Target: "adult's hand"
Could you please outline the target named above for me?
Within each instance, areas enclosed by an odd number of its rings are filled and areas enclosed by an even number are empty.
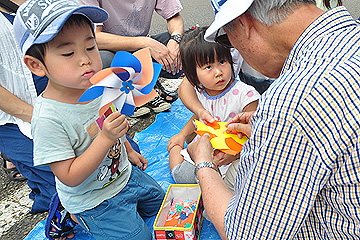
[[[226,124],[227,129],[226,132],[228,133],[232,132],[236,132],[239,138],[242,138],[244,133],[248,138],[251,134],[251,131],[250,120],[253,115],[255,111],[250,111],[252,112],[243,112],[238,114],[233,118]]]
[[[222,239],[227,239],[224,227],[224,218],[226,210],[229,205],[231,199],[233,195],[229,188],[226,185],[219,173],[209,168],[201,168],[198,172],[198,177],[201,188],[204,205],[207,213]],[[202,162],[207,161],[213,162],[213,156],[214,152],[211,144],[208,136],[210,135],[206,134],[196,141],[188,145],[187,149],[191,157],[194,161],[196,165]]]
[[[174,60],[173,65],[174,63],[174,67],[172,70],[172,74],[174,75],[178,73],[182,68],[182,64],[180,56],[179,47],[179,45],[175,40],[171,39],[168,42],[167,46],[170,52],[170,54],[173,60]]]
[[[173,60],[172,66],[171,73],[174,74],[178,73],[182,68],[182,65],[181,60],[179,54],[179,45],[174,39],[170,39],[167,44],[167,46],[171,54],[171,56]],[[170,34],[171,35],[182,34],[184,29],[184,23],[180,13],[176,13],[175,15],[165,21],[167,21],[167,29]]]
[[[206,134],[203,136],[195,142],[190,143],[187,147],[188,152],[192,160],[194,161],[195,165],[205,161],[212,162],[213,162],[213,157],[214,151],[211,143],[209,139],[209,136],[210,135]]]
[[[220,151],[216,150],[214,154],[215,163],[219,166],[227,165],[231,163],[239,158],[239,154],[235,155],[225,154],[223,153],[222,155]]]
[[[153,39],[149,37],[147,38],[148,44],[146,44],[150,47],[150,51],[152,58],[153,58],[159,63],[163,65],[163,69],[170,73],[174,68],[174,59],[168,47],[154,39]]]

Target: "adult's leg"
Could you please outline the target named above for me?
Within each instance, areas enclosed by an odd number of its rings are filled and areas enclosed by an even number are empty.
[[[32,140],[23,135],[15,124],[7,124],[0,127],[0,151],[9,158],[23,176],[27,178],[27,183],[31,190],[29,198],[34,199],[34,202],[30,213],[42,212],[48,210],[51,197],[56,192],[54,175],[48,166],[33,166],[33,144]]]
[[[1,157],[3,161],[3,167],[9,179],[13,181],[23,181],[27,180],[18,170],[15,165],[11,162],[9,158],[7,157],[2,153],[1,152]]]
[[[239,159],[238,159],[233,162],[232,163],[229,167],[226,173],[224,180],[226,184],[233,193],[234,191],[234,187],[236,178],[238,171],[239,163]]]
[[[252,86],[261,94],[263,94],[270,86],[274,81],[273,79],[263,79],[257,78],[240,70],[239,75],[240,80],[247,84]]]
[[[111,51],[105,50],[100,50],[99,53],[100,51],[100,56],[102,61],[103,67],[103,69],[108,68],[111,66],[111,63],[115,55],[115,53]]]

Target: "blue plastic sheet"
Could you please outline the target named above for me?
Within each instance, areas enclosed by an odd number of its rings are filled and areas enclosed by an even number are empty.
[[[141,153],[148,160],[149,165],[145,172],[146,172],[156,180],[166,192],[169,186],[169,185],[175,183],[171,175],[168,163],[168,159],[167,144],[169,139],[180,131],[193,114],[182,104],[180,98],[172,104],[172,108],[167,112],[164,112],[157,114],[156,119],[149,127],[142,131],[135,134],[134,141],[139,145]],[[199,240],[219,240],[221,239],[212,223],[204,219]],[[28,240],[43,240],[47,239],[44,232],[45,220],[38,223],[25,239]],[[90,240],[94,239],[81,228],[78,225],[75,229],[75,236],[74,240]],[[152,231],[156,215],[152,217],[145,219],[146,223]]]

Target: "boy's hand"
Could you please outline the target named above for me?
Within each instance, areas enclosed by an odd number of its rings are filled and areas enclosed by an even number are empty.
[[[118,111],[112,113],[104,120],[103,127],[102,131],[100,133],[104,136],[110,140],[114,142],[117,139],[125,135],[128,129],[128,123],[125,117],[125,115],[123,115]]]
[[[137,152],[133,150],[129,152],[128,153],[128,157],[129,161],[136,165],[139,169],[143,170],[147,170],[146,169],[148,165],[148,162],[142,155]]]
[[[185,138],[179,134],[177,134],[170,138],[170,139],[168,143],[167,148],[168,152],[170,152],[170,151],[173,147],[177,145],[182,147],[183,148],[184,148],[184,144]]]

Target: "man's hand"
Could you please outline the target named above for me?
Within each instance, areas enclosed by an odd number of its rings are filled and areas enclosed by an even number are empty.
[[[178,73],[182,68],[182,64],[180,56],[179,47],[179,45],[175,40],[171,39],[168,41],[167,48],[169,49],[172,59],[174,59],[174,67],[172,70],[172,74],[174,75]]]
[[[233,118],[226,124],[227,129],[226,132],[229,133],[233,132],[237,132],[238,137],[241,138],[243,137],[243,134],[247,136],[248,137],[250,137],[251,133],[251,131],[250,120],[253,115],[255,111],[251,111],[253,112],[243,112],[238,114]]]
[[[209,135],[205,134],[199,139],[195,142],[190,143],[187,148],[189,154],[191,158],[195,163],[195,165],[205,161],[213,162],[213,157],[214,151],[211,143],[209,139]]]
[[[235,155],[225,154],[221,155],[219,152],[218,154],[215,150],[214,160],[215,158],[214,162],[218,165],[217,166],[227,165],[231,163],[240,157],[238,156],[240,155],[236,155],[234,156]]]
[[[170,73],[174,68],[175,66],[174,59],[168,47],[154,39],[153,39],[149,37],[146,39],[148,40],[148,44],[146,44],[150,47],[150,51],[152,58],[153,58],[159,63],[163,65],[163,69]]]

